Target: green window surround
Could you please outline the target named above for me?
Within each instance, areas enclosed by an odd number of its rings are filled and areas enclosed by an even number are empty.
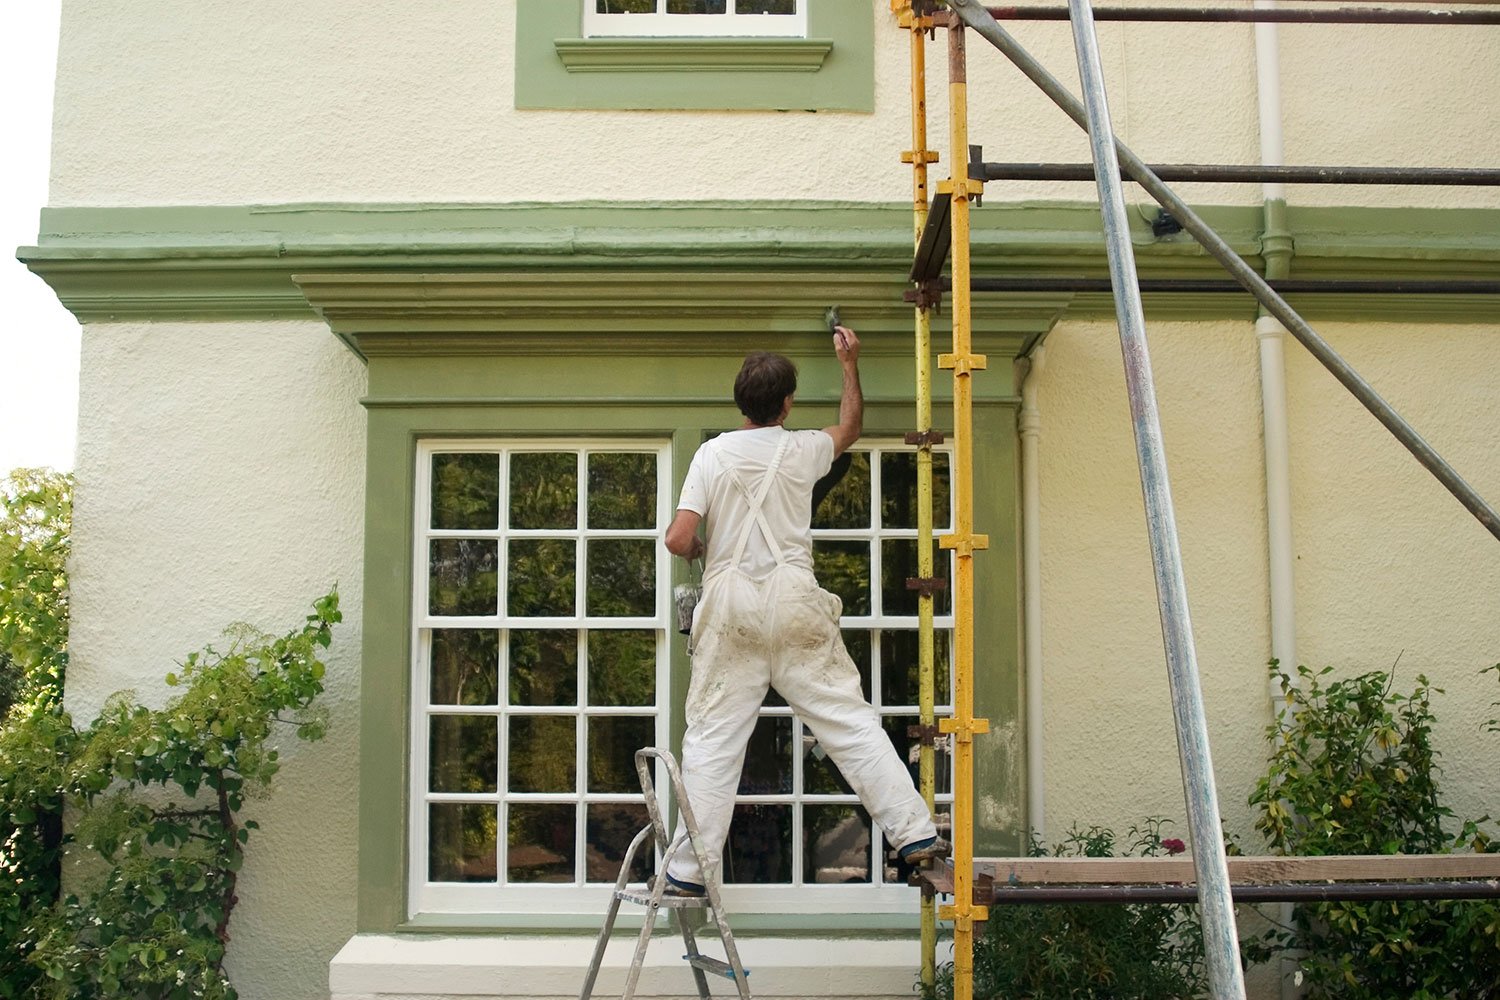
[[[585,38],[581,31],[581,6],[574,0],[517,0],[515,100],[517,108],[533,109],[874,111],[874,18],[869,0],[810,0],[807,38]]]
[[[361,699],[359,927],[361,931],[494,929],[511,925],[566,931],[584,926],[577,915],[493,914],[477,915],[411,914],[406,820],[409,794],[405,741],[390,736],[407,730],[412,707],[412,579],[420,441],[584,437],[670,440],[672,499],[692,454],[705,432],[733,425],[737,417],[726,390],[750,341],[714,343],[707,351],[684,353],[673,389],[660,383],[660,352],[646,346],[637,354],[592,355],[587,344],[569,345],[565,354],[550,353],[546,337],[504,354],[411,354],[407,345],[349,331],[347,315],[337,323],[362,346],[369,363],[365,602]],[[980,573],[994,606],[1011,612],[986,616],[989,630],[979,641],[992,655],[981,700],[987,717],[1014,720],[1019,712],[1015,529],[1015,404],[1009,379],[997,373],[976,413],[976,444],[990,457],[992,488],[981,514],[995,542]],[[865,366],[867,438],[899,439],[911,424],[910,366],[902,334],[875,330]],[[823,352],[823,336],[808,336],[775,345],[792,354],[803,371],[797,425],[819,427],[836,420],[838,374]],[[911,913],[827,914],[759,913],[743,924],[745,932],[908,932],[915,927],[915,901]],[[681,739],[681,709],[689,667],[682,638],[670,636],[668,713],[673,746]],[[1018,830],[990,831],[995,853],[1018,849]],[[1013,780],[1003,796],[1019,809],[1023,789]],[[566,380],[569,395],[547,398],[555,380]],[[1013,777],[1008,762],[995,763]]]

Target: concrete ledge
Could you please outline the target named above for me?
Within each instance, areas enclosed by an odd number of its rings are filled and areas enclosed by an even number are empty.
[[[367,934],[353,937],[330,962],[330,1000],[445,1000],[464,996],[535,1000],[577,997],[592,953],[594,937],[479,935],[455,937]],[[918,941],[895,938],[736,938],[755,997],[798,997],[828,1000],[910,1000],[920,960]],[[683,943],[668,927],[661,927],[652,940],[635,995],[656,1000],[696,998],[691,971],[682,959]],[[599,998],[621,995],[636,936],[628,931],[613,936],[594,993]],[[710,930],[697,936],[703,953],[723,957],[717,936]],[[715,994],[733,994],[727,982],[712,984]]]

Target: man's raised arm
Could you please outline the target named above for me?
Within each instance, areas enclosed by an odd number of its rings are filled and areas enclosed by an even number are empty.
[[[853,330],[843,326],[837,326],[834,333],[834,347],[842,369],[842,389],[838,424],[824,429],[834,441],[834,457],[839,456],[857,441],[862,432],[863,400],[858,371],[859,339]]]

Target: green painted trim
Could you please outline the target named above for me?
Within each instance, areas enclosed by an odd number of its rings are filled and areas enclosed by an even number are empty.
[[[819,71],[835,45],[830,39],[745,39],[609,38],[603,39],[570,38],[554,40],[554,49],[569,73],[612,72],[669,72],[718,73],[726,70],[759,73]]]
[[[299,276],[341,336],[352,337],[336,310],[361,311],[359,340],[383,351],[475,349],[475,330],[558,337],[597,322],[599,331],[637,336],[655,331],[665,345],[723,330],[798,335],[818,330],[824,305],[840,301],[859,322],[909,331],[911,310],[900,300],[911,255],[910,205],[788,201],[784,202],[209,206],[44,209],[38,245],[18,252],[80,320],[312,318],[315,314],[292,276]],[[1287,208],[1288,229],[1296,234],[1291,277],[1390,278],[1495,278],[1500,275],[1500,210],[1309,209]],[[975,215],[974,274],[1107,275],[1097,208],[1087,203],[999,203],[992,197]],[[1496,296],[1393,296],[1292,298],[1309,318],[1495,323],[1500,317]],[[1110,316],[1114,309],[1108,295],[976,296],[976,328],[1028,337],[1060,315]],[[1143,277],[1220,277],[1218,264],[1181,236],[1154,241],[1143,219],[1136,219],[1136,258]],[[1159,318],[1255,317],[1254,300],[1246,295],[1146,295],[1147,313]],[[1256,267],[1262,267],[1260,207],[1202,208],[1205,219]],[[401,338],[414,324],[440,339]],[[485,350],[503,349],[502,339],[491,337]]]
[[[491,384],[501,402],[373,408],[369,410],[359,765],[360,832],[358,931],[474,932],[504,927],[577,932],[579,921],[567,917],[422,915],[409,920],[406,913],[407,734],[410,711],[412,526],[416,444],[422,438],[550,435],[659,437],[671,439],[673,490],[677,490],[705,430],[734,426],[740,420],[728,395],[739,360],[727,357],[687,357],[673,363],[673,378],[658,383],[655,373],[664,366],[641,354],[634,361],[594,356],[568,344],[573,353],[538,352],[528,358],[372,357],[369,372],[371,389],[397,397],[403,384],[425,394],[436,384],[462,392],[469,381]],[[980,703],[997,730],[1015,729],[1019,722],[1019,606],[1016,588],[1015,402],[982,398],[976,410],[975,443],[1000,469],[983,477],[978,522],[991,536],[991,549],[976,568],[988,600],[981,648],[1012,651],[986,660],[978,685]],[[736,931],[771,933],[906,933],[915,928],[916,914],[761,914],[736,917]],[[866,402],[866,436],[898,438],[912,427],[912,404],[898,392],[912,380],[909,357],[871,356],[862,367],[865,385],[893,400]],[[802,393],[792,419],[798,427],[821,427],[836,420],[838,369],[826,353],[800,360]],[[565,379],[578,397],[617,395],[626,384],[641,394],[633,403],[593,406],[536,407],[529,398],[505,397],[512,388],[540,387],[556,377]],[[674,708],[685,698],[690,666],[682,637],[672,636],[670,689]],[[1001,831],[984,842],[1019,843],[1020,830]],[[705,406],[704,387],[724,386],[724,397]],[[680,748],[682,720],[674,710],[672,744]],[[1001,367],[987,373],[983,382],[1002,384]],[[1010,803],[1021,791],[1007,785],[1001,797]],[[948,424],[947,413],[938,409],[939,428]]]
[[[403,414],[375,411],[368,415],[367,433],[363,619],[360,696],[358,873],[357,927],[361,931],[394,929],[404,919],[406,836],[404,804],[408,793],[409,676],[412,555],[411,540],[415,478],[415,435]]]
[[[874,111],[875,20],[869,0],[819,0],[809,8],[808,39],[587,39],[582,36],[580,0],[517,0],[514,104],[520,109],[623,110]]]

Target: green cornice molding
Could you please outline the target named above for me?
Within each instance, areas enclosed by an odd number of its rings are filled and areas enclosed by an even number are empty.
[[[747,338],[788,350],[807,336],[824,334],[822,315],[829,304],[839,304],[846,318],[860,329],[867,355],[909,355],[913,308],[902,300],[905,283],[889,274],[803,270],[771,271],[633,271],[591,272],[371,273],[328,272],[295,275],[293,279],[331,329],[362,357],[427,355],[534,354],[550,344],[593,355],[671,355],[687,347],[697,354],[735,356],[745,352]],[[1069,295],[1025,294],[985,299],[974,303],[975,328],[984,331],[985,349],[1012,356],[1054,325],[1066,309]]]
[[[910,209],[906,204],[788,201],[517,204],[329,204],[67,208],[43,209],[39,243],[18,253],[80,320],[312,318],[315,305],[347,336],[392,337],[420,316],[427,332],[469,337],[480,325],[498,323],[497,332],[564,328],[569,318],[600,317],[602,331],[672,334],[716,329],[724,323],[803,324],[830,302],[854,303],[878,324],[906,324],[910,310],[900,301],[911,256]],[[1312,209],[1289,206],[1286,217],[1296,245],[1289,276],[1296,278],[1500,278],[1500,210]],[[976,275],[1105,276],[1107,271],[1097,209],[1090,203],[1004,203],[992,197],[974,213],[973,271]],[[1500,320],[1496,296],[1384,295],[1291,298],[1311,318],[1468,322]],[[976,324],[998,323],[1019,334],[1066,308],[1069,315],[1111,315],[1108,295],[976,297]],[[1133,235],[1140,273],[1147,277],[1221,277],[1220,268],[1185,235],[1154,240],[1144,217],[1135,218]],[[1147,313],[1157,318],[1254,317],[1254,300],[1242,295],[1146,295]],[[1261,210],[1244,206],[1203,208],[1202,215],[1258,268]]]
[[[569,73],[604,72],[660,72],[721,73],[727,71],[754,72],[818,72],[835,45],[830,39],[783,39],[566,38],[554,40],[554,49]]]

